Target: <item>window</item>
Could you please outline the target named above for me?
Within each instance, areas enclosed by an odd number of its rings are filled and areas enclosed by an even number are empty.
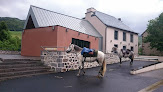
[[[131,51],[134,51],[134,49],[132,45],[131,47]]]
[[[113,44],[115,45],[113,46],[118,48],[118,45],[117,44]]]
[[[115,30],[114,33],[114,39],[117,40],[118,40],[118,31]]]
[[[133,34],[130,34],[130,42],[133,42]]]
[[[123,46],[123,50],[126,50],[126,46]]]
[[[90,42],[88,41],[81,40],[73,38],[72,39],[72,44],[78,45],[78,46],[82,48],[85,47],[89,48],[90,46]]]
[[[126,41],[126,34],[127,33],[123,32],[123,41]]]

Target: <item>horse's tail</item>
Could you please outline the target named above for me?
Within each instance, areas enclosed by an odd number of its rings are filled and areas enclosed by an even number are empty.
[[[106,70],[106,64],[105,57],[102,64],[103,70],[102,69],[102,74],[104,77]]]

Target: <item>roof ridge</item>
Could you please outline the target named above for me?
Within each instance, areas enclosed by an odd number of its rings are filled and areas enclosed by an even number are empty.
[[[35,23],[38,23],[38,26],[36,28],[42,27],[46,27],[54,25],[58,25],[69,28],[70,29],[75,30],[82,33],[93,36],[97,37],[101,37],[101,36],[96,30],[95,32],[95,28],[92,26],[91,25],[87,20],[83,19],[81,19],[74,17],[59,13],[49,10],[45,9],[35,6],[31,5],[28,14],[32,14],[36,15],[37,20],[34,20]],[[33,12],[31,11],[34,10]],[[28,20],[27,18],[26,21]]]
[[[126,25],[124,22],[118,20],[117,18],[108,14],[99,11],[95,11],[98,12],[99,14],[101,13],[102,14],[106,15],[106,17],[111,17],[111,18],[114,18],[117,21],[117,23],[120,23],[123,24],[126,28],[120,28],[120,29],[126,30],[126,31],[134,32],[128,25]],[[108,25],[108,24],[106,24],[106,22],[103,22],[104,24]],[[113,27],[119,28],[119,27],[113,26]],[[126,28],[128,28],[126,29]],[[96,14],[95,14],[96,15]],[[98,17],[98,16],[97,17]],[[102,20],[101,20],[102,21]],[[135,32],[136,33],[136,32]]]
[[[99,12],[106,15],[114,18],[118,20],[117,18],[111,15],[98,11],[94,11],[96,12]]]
[[[62,15],[73,18],[81,20],[84,20],[79,18],[78,18],[68,15],[67,15],[60,13],[56,12],[46,9],[42,8],[32,5],[29,6],[37,8],[44,10],[58,14]]]

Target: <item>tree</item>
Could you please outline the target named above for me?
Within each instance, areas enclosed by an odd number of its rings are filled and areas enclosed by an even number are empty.
[[[0,49],[3,50],[8,50],[15,51],[20,50],[21,46],[21,41],[17,36],[15,37],[11,37],[11,33],[10,35],[8,28],[5,23],[6,22],[0,22]]]
[[[12,37],[11,36],[9,32],[8,28],[5,22],[0,22],[0,41],[8,40]]]
[[[160,16],[156,18],[149,21],[149,23],[147,27],[147,33],[148,33],[147,37],[145,37],[144,41],[145,43],[149,42],[150,44],[151,49],[155,48],[159,51],[163,52],[163,13],[162,13],[159,15]]]

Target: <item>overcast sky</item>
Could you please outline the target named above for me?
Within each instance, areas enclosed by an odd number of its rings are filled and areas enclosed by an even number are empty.
[[[0,0],[0,17],[14,17],[25,20],[27,16],[30,5],[32,5],[47,9],[53,11],[64,14],[79,18],[81,18],[85,17],[86,9],[92,7],[99,11],[113,16],[117,18],[121,18],[123,22],[136,32],[140,33],[140,34],[145,31],[149,20],[153,19],[159,16],[160,13],[163,12],[163,0]]]

